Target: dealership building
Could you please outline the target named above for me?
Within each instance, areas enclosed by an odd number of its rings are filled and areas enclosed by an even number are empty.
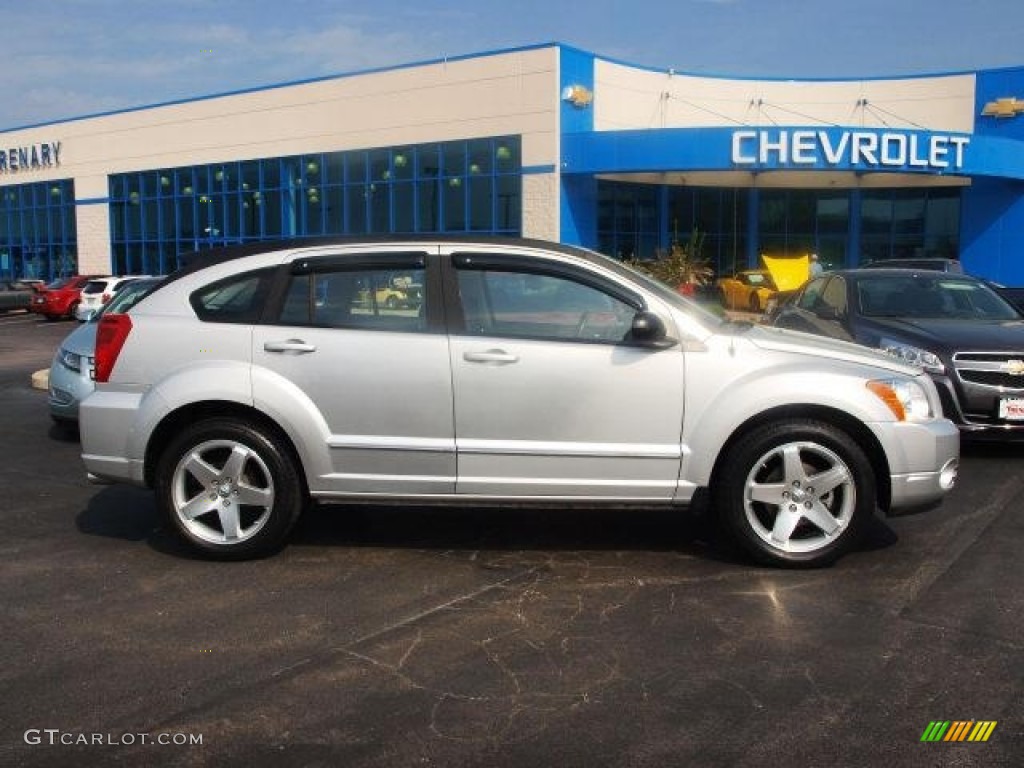
[[[758,265],[761,254],[800,255],[815,251],[829,268],[852,266],[882,258],[937,256],[961,259],[967,271],[1011,285],[1024,285],[1024,68],[861,79],[767,79],[698,75],[625,63],[561,44],[546,44],[314,79],[0,130],[0,277],[53,277],[76,273],[167,273],[185,254],[225,244],[298,237],[392,233],[515,235],[578,244],[620,257],[648,257],[699,232],[704,254],[721,274]]]

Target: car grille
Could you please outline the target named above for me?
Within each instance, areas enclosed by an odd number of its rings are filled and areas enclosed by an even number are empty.
[[[1016,390],[1024,390],[1024,353],[963,352],[953,355],[953,364],[960,379],[965,382],[989,387]]]

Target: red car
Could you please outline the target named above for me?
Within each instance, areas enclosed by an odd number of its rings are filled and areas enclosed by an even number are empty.
[[[76,307],[80,301],[81,292],[86,283],[98,276],[88,275],[80,275],[71,277],[59,279],[51,283],[43,290],[34,297],[30,308],[32,312],[44,315],[49,320],[54,320],[73,317]]]

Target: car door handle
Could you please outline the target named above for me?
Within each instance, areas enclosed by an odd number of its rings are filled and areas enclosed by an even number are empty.
[[[268,352],[291,354],[306,354],[316,351],[316,345],[309,344],[300,339],[288,339],[283,341],[269,341],[264,343],[264,350]]]
[[[519,358],[516,356],[499,349],[494,349],[480,352],[465,352],[462,357],[466,362],[477,363],[485,363],[501,365],[512,364],[518,362]]]

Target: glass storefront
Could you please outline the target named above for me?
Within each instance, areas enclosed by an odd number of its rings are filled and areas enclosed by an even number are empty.
[[[960,189],[806,190],[664,187],[601,180],[598,184],[597,250],[621,258],[651,258],[674,240],[686,243],[694,230],[703,234],[703,254],[721,276],[747,267],[752,254],[797,255],[815,252],[827,268],[842,268],[879,259],[936,256],[954,258],[959,254]]]
[[[77,270],[77,249],[74,184],[70,179],[0,187],[0,277],[40,279],[47,280],[75,274]]]
[[[343,152],[321,153],[121,174],[110,177],[110,212],[114,270],[119,274],[136,273],[164,274],[174,270],[181,254],[227,244],[325,235],[470,233],[513,236],[521,234],[522,182],[519,137],[499,137]]]

